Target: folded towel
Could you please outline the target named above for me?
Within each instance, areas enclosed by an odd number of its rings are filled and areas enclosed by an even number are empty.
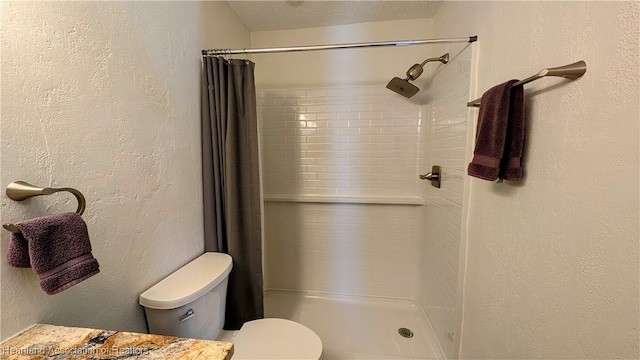
[[[8,264],[14,267],[25,268],[31,268],[28,245],[28,241],[20,234],[16,234],[14,233],[9,243],[7,253],[7,260]]]
[[[468,175],[491,181],[508,174],[510,180],[518,180],[518,170],[521,177],[522,173],[519,161],[522,154],[522,142],[518,147],[516,139],[524,136],[524,99],[522,86],[512,87],[519,80],[511,80],[492,88],[483,94],[480,107],[477,127],[476,142],[473,159],[468,168]],[[511,125],[512,112],[517,112],[519,125],[515,126]],[[506,151],[508,158],[504,157]],[[516,101],[521,102],[516,105]]]
[[[91,246],[86,225],[78,214],[70,212],[37,218],[15,224],[22,233],[14,233],[8,248],[7,259],[9,265],[16,267],[32,267],[40,279],[40,286],[47,294],[52,295],[67,289],[92,276],[99,272],[99,265],[96,259],[91,255]]]
[[[499,177],[511,181],[517,181],[521,179],[523,174],[521,164],[521,158],[523,154],[525,122],[524,91],[523,85],[512,87],[510,105],[508,126],[503,157],[503,162],[501,165],[501,172]]]

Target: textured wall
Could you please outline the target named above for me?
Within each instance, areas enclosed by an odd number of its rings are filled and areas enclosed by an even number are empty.
[[[496,84],[512,78],[526,77],[545,67],[562,65],[583,59],[589,64],[586,76],[572,83],[559,79],[543,79],[527,85],[527,127],[524,182],[499,184],[472,179],[468,230],[468,257],[464,296],[464,319],[461,352],[461,358],[523,359],[540,358],[585,359],[639,358],[639,253],[639,158],[639,63],[638,30],[640,6],[637,2],[527,2],[508,3],[445,2],[434,21],[436,37],[475,34],[479,36],[478,94]]]
[[[458,325],[459,275],[460,257],[464,255],[460,247],[466,245],[463,241],[463,226],[465,206],[464,199],[466,168],[465,160],[469,119],[469,111],[466,106],[469,96],[472,48],[467,45],[452,44],[440,47],[450,52],[451,61],[445,66],[441,66],[434,74],[428,88],[425,92],[431,99],[425,107],[426,129],[426,156],[425,169],[430,169],[432,165],[441,165],[442,178],[441,189],[433,187],[427,182],[422,182],[425,200],[424,227],[421,236],[421,252],[419,278],[419,300],[425,311],[446,357],[450,359],[455,358],[459,335]]]
[[[9,268],[4,258],[10,234],[2,229],[1,290],[1,336],[5,338],[37,322],[122,330],[145,331],[144,315],[137,303],[138,294],[203,251],[202,234],[199,103],[200,50],[204,47],[249,47],[249,34],[223,2],[196,3],[126,2],[33,3],[4,1],[0,5],[2,25],[1,31],[2,189],[12,180],[24,180],[42,186],[71,186],[83,191],[88,203],[84,217],[101,270],[99,274],[64,292],[50,297],[40,290],[36,275],[29,269]],[[17,203],[2,195],[2,222],[15,222],[37,216],[75,209],[75,200],[66,193]]]

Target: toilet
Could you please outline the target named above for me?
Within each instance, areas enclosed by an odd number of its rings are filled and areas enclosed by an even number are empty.
[[[232,267],[232,259],[228,254],[207,252],[187,264],[144,292],[139,297],[139,304],[144,307],[150,333],[188,338],[215,340],[223,328],[228,277]],[[245,360],[276,359],[322,360],[322,343],[318,335],[303,325],[287,319],[267,318],[246,322],[238,332],[234,339],[234,359]]]

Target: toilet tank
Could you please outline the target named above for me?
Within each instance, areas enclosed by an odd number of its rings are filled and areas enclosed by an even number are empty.
[[[139,296],[139,304],[144,307],[150,334],[156,334],[190,338],[213,340],[218,336],[224,324],[225,306],[228,278],[232,265],[232,258],[227,254],[211,252],[207,252],[192,261],[168,276]]]

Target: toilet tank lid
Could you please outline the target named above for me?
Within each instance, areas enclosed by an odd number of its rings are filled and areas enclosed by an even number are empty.
[[[139,304],[147,308],[164,310],[177,308],[187,304],[197,299],[210,291],[224,280],[230,272],[232,267],[232,258],[227,254],[211,252],[206,252],[171,274],[149,289],[142,293],[139,297]]]

